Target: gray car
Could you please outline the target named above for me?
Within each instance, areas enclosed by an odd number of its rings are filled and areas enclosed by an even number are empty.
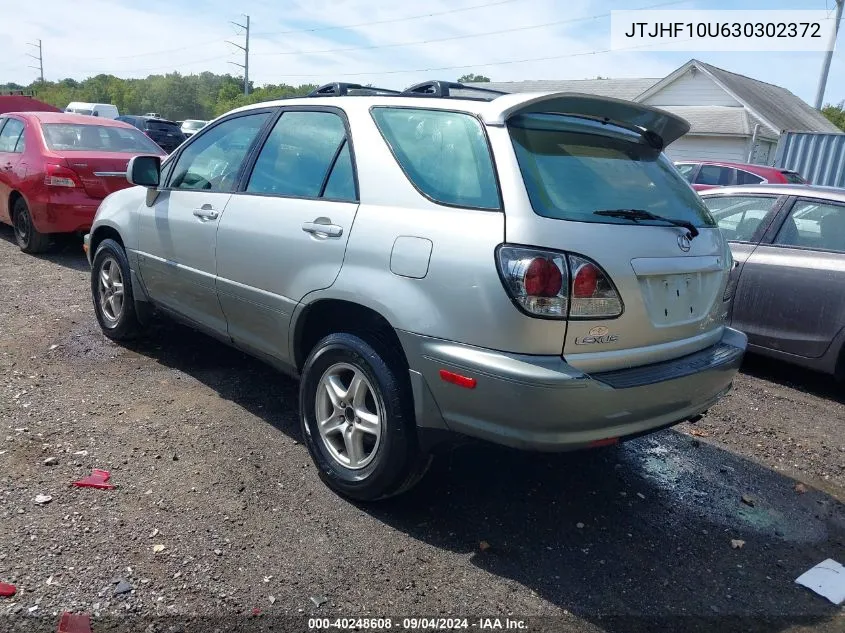
[[[664,155],[662,148],[688,131],[687,121],[642,104],[578,94],[504,94],[430,81],[401,93],[344,84],[327,85],[308,97],[256,104],[235,110],[208,124],[161,164],[156,156],[134,158],[127,173],[134,186],[106,198],[86,239],[95,312],[105,335],[118,340],[138,335],[153,307],[270,363],[300,380],[300,414],[304,439],[324,481],[345,496],[368,500],[398,494],[419,480],[441,442],[463,435],[523,449],[557,451],[602,446],[699,416],[729,390],[744,353],[747,337],[724,324],[729,310],[730,249],[702,201]]]
[[[729,323],[747,334],[750,350],[778,359],[845,378],[845,189],[797,185],[761,185],[725,188],[702,192],[702,196],[730,243],[736,264],[730,284],[736,290]]]

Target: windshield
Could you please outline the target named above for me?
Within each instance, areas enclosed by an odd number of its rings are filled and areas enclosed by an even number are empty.
[[[147,119],[144,124],[145,129],[154,131],[158,131],[174,133],[181,133],[181,129],[174,122],[163,120],[159,120]]]
[[[561,115],[537,114],[516,117],[509,122],[509,128],[518,161],[533,209],[540,216],[564,220],[609,223],[632,223],[631,219],[594,215],[598,210],[638,209],[668,218],[687,221],[698,227],[715,226],[715,222],[701,199],[689,186],[662,152],[645,144],[638,134],[598,123]],[[639,223],[661,224],[653,220],[638,220]]]
[[[111,126],[75,124],[57,124],[49,123],[41,125],[47,146],[53,151],[90,151],[161,154],[160,148],[138,130]]]
[[[200,129],[205,126],[205,121],[190,121],[190,120],[183,123],[182,127],[189,130],[196,130]]]
[[[89,109],[72,108],[68,108],[65,112],[72,113],[73,113],[85,115],[89,115],[89,116],[93,114],[93,110]]]

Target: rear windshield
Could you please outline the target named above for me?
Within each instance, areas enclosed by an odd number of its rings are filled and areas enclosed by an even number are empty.
[[[799,174],[794,172],[785,171],[781,173],[786,179],[787,183],[794,184],[806,184],[806,182]]]
[[[72,113],[86,115],[93,115],[93,109],[72,108],[68,108],[64,111],[67,113]]]
[[[191,120],[183,122],[182,127],[186,129],[193,130],[198,130],[205,126],[206,122],[204,121],[194,121]]]
[[[133,152],[161,154],[160,148],[138,130],[120,127],[93,125],[57,123],[44,123],[42,128],[47,146],[52,150],[59,151],[78,151]]]
[[[181,133],[181,129],[173,122],[158,120],[146,120],[144,125],[146,130],[153,130],[157,131],[170,132],[172,133],[177,132]]]
[[[715,222],[701,199],[691,188],[664,154],[641,141],[638,134],[584,119],[550,114],[534,114],[516,117],[508,123],[517,158],[533,209],[540,216],[564,220],[607,223],[631,223],[628,219],[594,215],[594,211],[628,209],[644,210],[663,217],[687,221],[697,226],[715,226]],[[640,223],[662,223],[639,220]]]

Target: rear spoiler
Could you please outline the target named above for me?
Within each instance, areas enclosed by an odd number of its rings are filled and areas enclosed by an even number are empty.
[[[684,119],[661,109],[615,98],[576,93],[516,93],[499,97],[488,103],[482,115],[483,120],[490,126],[504,126],[509,119],[518,115],[534,113],[552,113],[587,118],[625,128],[642,134],[650,144],[662,149],[690,131],[690,124]]]

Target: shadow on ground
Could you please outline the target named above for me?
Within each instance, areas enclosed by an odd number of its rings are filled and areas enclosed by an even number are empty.
[[[744,360],[742,368],[743,373],[815,395],[830,400],[845,403],[845,391],[842,384],[838,384],[833,376],[810,370],[755,354],[747,354]]]
[[[76,235],[56,235],[50,248],[47,252],[34,255],[21,254],[24,256],[36,258],[75,270],[86,272],[90,269],[83,249],[82,238]],[[0,239],[4,240],[18,248],[13,228],[4,224],[0,224]]]
[[[467,556],[469,562],[506,581],[527,587],[549,602],[611,633],[638,631],[782,631],[803,624],[815,631],[842,630],[842,613],[824,599],[793,583],[796,577],[825,558],[845,559],[845,507],[817,490],[799,494],[793,489],[794,481],[733,454],[669,430],[610,449],[562,455],[529,454],[486,445],[465,446],[439,458],[419,487],[405,496],[381,504],[362,506],[363,510],[414,539]],[[198,380],[295,439],[299,439],[296,383],[241,353],[178,325],[158,320],[149,335],[129,348]],[[732,540],[744,541],[742,547],[732,548]],[[481,541],[491,546],[482,552]]]

